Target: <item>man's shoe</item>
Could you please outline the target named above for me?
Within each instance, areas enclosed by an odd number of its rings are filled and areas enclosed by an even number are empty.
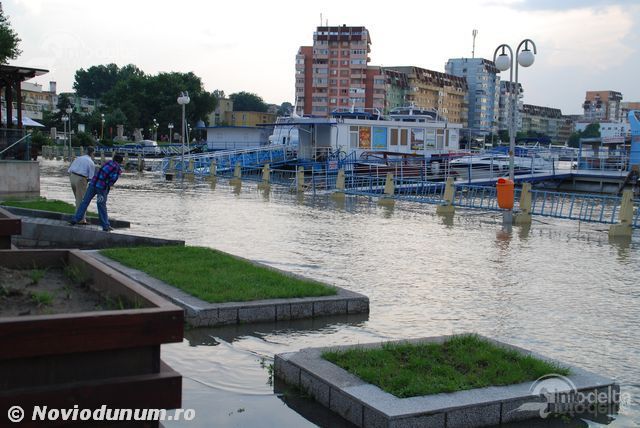
[[[78,223],[76,221],[72,220],[68,220],[68,222],[67,223],[72,226],[74,226]]]
[[[105,232],[110,232],[114,230],[114,228],[110,227],[107,228],[102,230]]]

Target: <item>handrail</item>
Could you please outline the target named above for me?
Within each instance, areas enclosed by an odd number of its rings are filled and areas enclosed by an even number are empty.
[[[25,135],[25,136],[21,138],[11,145],[5,148],[4,150],[0,151],[0,155],[1,155],[24,140],[32,136],[30,132]]]

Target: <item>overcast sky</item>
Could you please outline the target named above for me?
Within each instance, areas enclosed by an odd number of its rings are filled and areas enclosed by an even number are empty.
[[[477,29],[476,56],[491,59],[496,46],[505,42],[515,48],[524,37],[533,39],[539,51],[533,67],[519,69],[519,79],[525,90],[524,103],[560,108],[565,115],[580,113],[586,90],[613,90],[621,92],[625,101],[640,101],[640,0],[476,0],[368,2],[326,0],[320,3],[303,1],[237,1],[157,0],[153,1],[131,0],[92,1],[82,0],[2,0],[3,8],[21,39],[22,56],[11,63],[48,69],[50,73],[33,80],[46,86],[49,80],[58,81],[58,92],[71,90],[76,69],[114,62],[120,66],[133,63],[149,74],[168,71],[193,72],[202,78],[206,90],[222,89],[227,94],[243,90],[256,93],[269,103],[294,102],[294,57],[300,45],[312,45],[312,33],[320,23],[320,13],[332,25],[367,26],[372,39],[371,64],[385,66],[412,65],[443,72],[447,58],[471,57],[472,29]],[[509,80],[508,72],[502,72],[502,79]]]

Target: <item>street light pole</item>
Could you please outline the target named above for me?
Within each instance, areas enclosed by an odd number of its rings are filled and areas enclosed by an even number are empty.
[[[173,140],[172,130],[174,127],[173,123],[169,123],[168,125],[169,133],[169,138],[168,140],[169,144],[172,144]]]
[[[101,115],[101,140],[104,140],[104,130],[105,116],[103,112]]]
[[[520,42],[516,50],[517,60],[514,57],[514,53],[510,46],[503,44],[496,48],[493,59],[497,69],[500,71],[510,70],[509,89],[512,100],[511,105],[511,114],[509,130],[510,137],[509,152],[509,180],[514,181],[514,160],[515,144],[516,122],[516,110],[518,102],[519,91],[518,82],[518,66],[528,67],[532,65],[535,59],[534,54],[538,53],[534,42],[528,38]],[[513,77],[514,61],[515,63],[515,83]],[[533,54],[529,48],[529,43],[533,48]],[[509,55],[505,54],[505,49],[509,50]],[[500,55],[497,55],[499,50],[501,50]],[[524,50],[520,50],[524,44]]]
[[[185,107],[190,101],[189,95],[187,91],[181,93],[177,100],[178,104],[182,106],[182,120],[181,137],[182,147],[181,166],[181,170],[184,175],[184,166],[185,144],[185,136],[186,132],[185,115]]]
[[[70,106],[65,110],[68,115],[69,127],[69,154],[70,160],[72,157],[71,153],[72,151],[71,133],[72,129],[72,116],[73,108]]]

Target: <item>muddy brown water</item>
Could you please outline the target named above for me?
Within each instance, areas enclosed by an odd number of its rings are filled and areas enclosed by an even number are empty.
[[[166,427],[268,427],[349,426],[346,422],[304,398],[271,385],[268,367],[275,354],[312,346],[372,342],[466,332],[475,332],[526,348],[618,380],[627,399],[617,415],[555,421],[546,426],[600,426],[631,427],[640,425],[640,244],[638,231],[631,241],[609,241],[605,226],[537,217],[530,228],[515,227],[511,235],[500,232],[500,220],[494,213],[460,210],[453,219],[436,216],[434,206],[401,202],[392,207],[379,207],[374,199],[348,197],[343,203],[323,195],[300,197],[274,186],[270,192],[259,191],[254,183],[244,183],[240,189],[220,179],[216,184],[175,180],[170,183],[150,173],[126,173],[110,194],[108,205],[112,217],[132,221],[131,233],[186,240],[187,244],[211,247],[366,294],[371,298],[371,311],[368,316],[189,330],[183,343],[162,346],[163,359],[183,374],[183,406],[197,411],[192,422],[165,422]],[[41,195],[73,202],[64,165],[59,161],[43,161],[41,168]]]

